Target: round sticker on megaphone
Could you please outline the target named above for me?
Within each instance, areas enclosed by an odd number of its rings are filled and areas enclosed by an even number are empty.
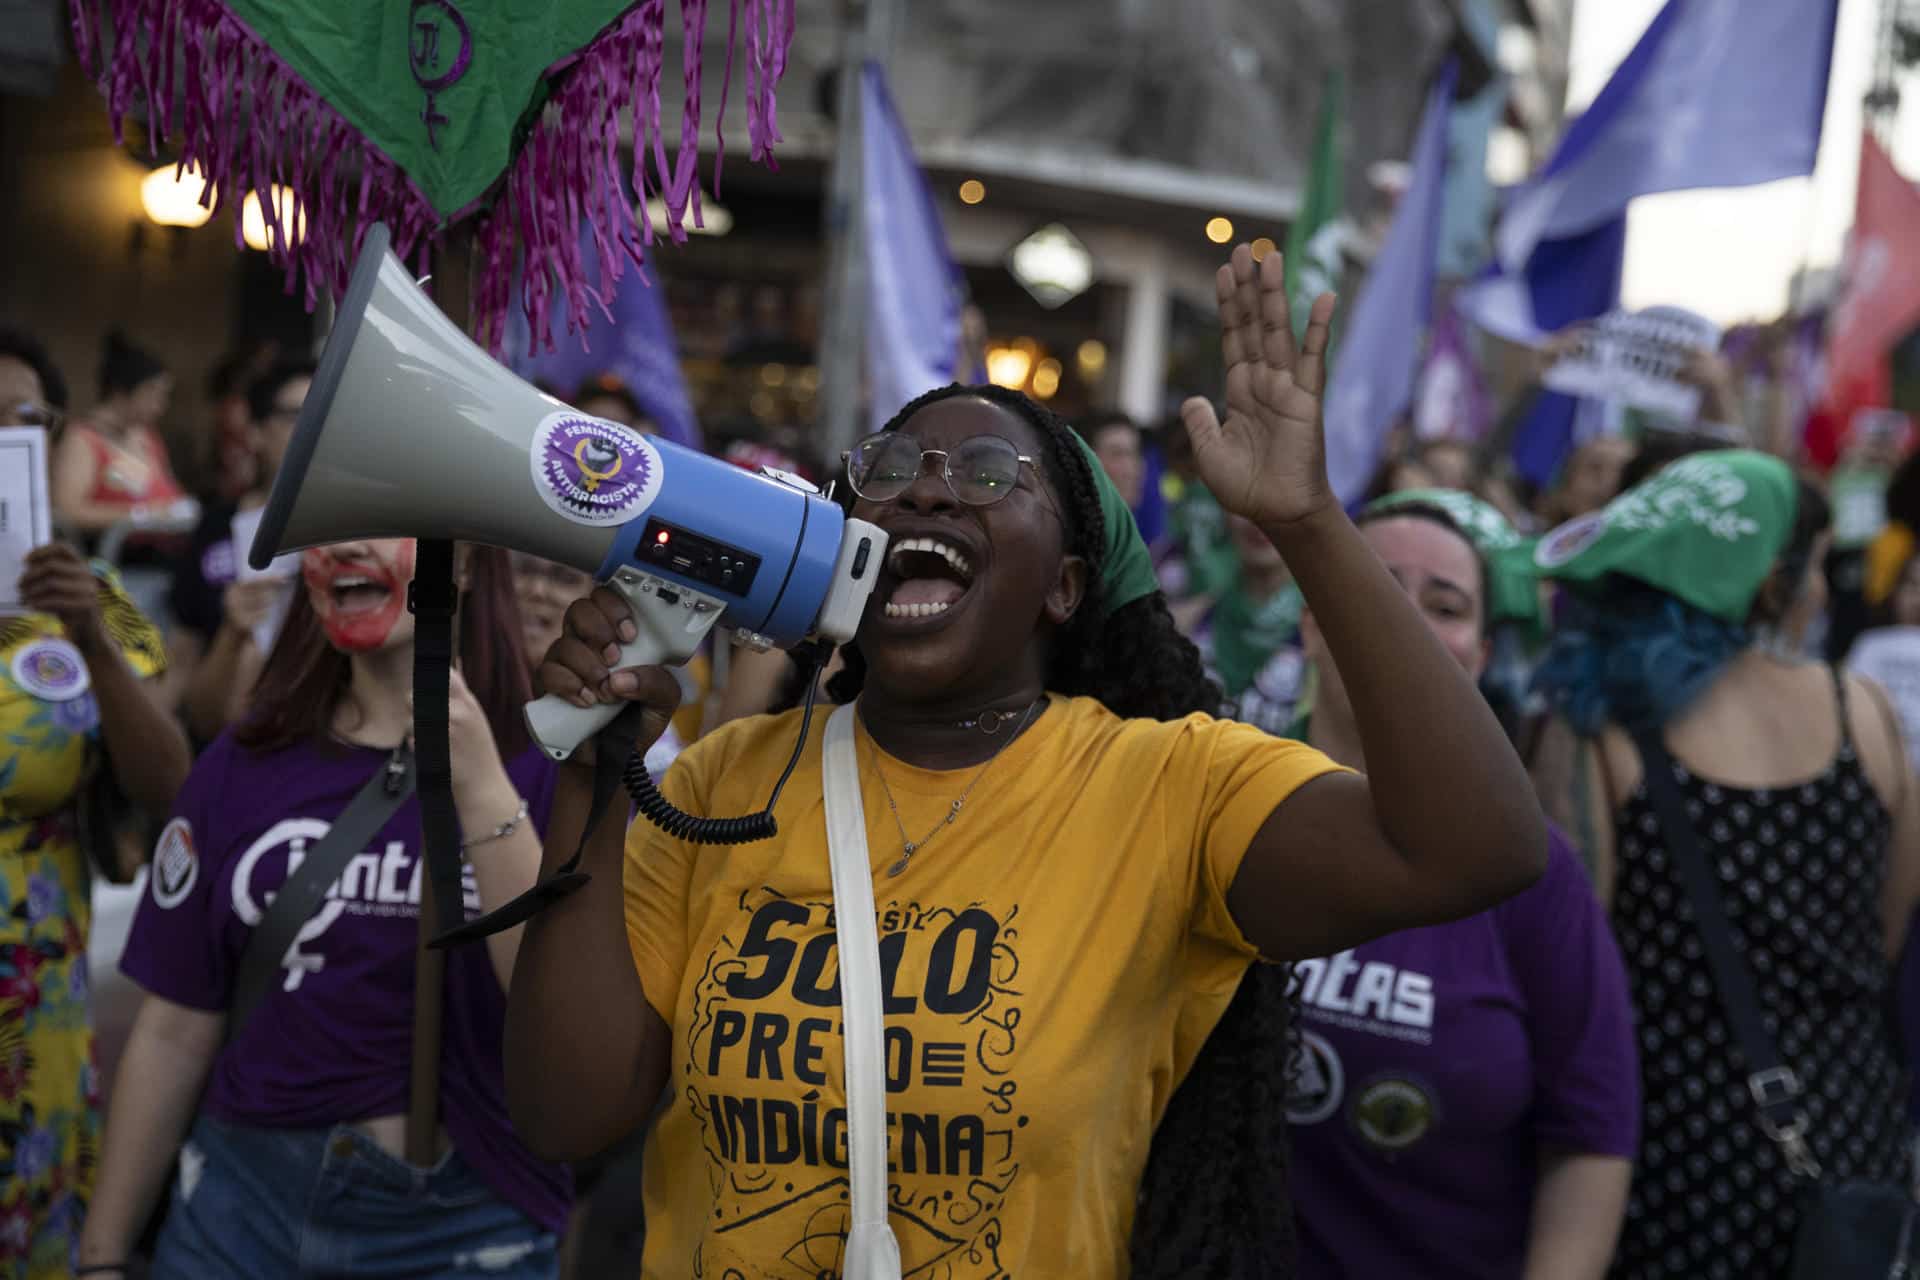
[[[663,459],[653,444],[634,430],[617,423],[573,412],[549,414],[532,435],[530,457],[533,483],[542,500],[555,513],[578,524],[598,526],[624,523],[648,508],[660,490],[664,473]]]

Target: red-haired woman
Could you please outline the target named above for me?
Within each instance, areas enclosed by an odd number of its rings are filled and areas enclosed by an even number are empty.
[[[422,865],[417,802],[411,798],[349,863],[282,961],[286,973],[229,1040],[226,1031],[238,963],[274,892],[364,785],[395,761],[408,735],[414,632],[405,599],[415,560],[410,540],[337,544],[305,553],[302,591],[262,675],[250,715],[199,758],[165,831],[122,965],[149,993],[136,1020],[116,1086],[99,1185],[81,1243],[82,1274],[118,1275],[179,1147],[179,1186],[157,1249],[153,1277],[440,1276],[474,1267],[496,1277],[550,1276],[571,1192],[565,1171],[535,1159],[512,1132],[504,1108],[501,1060],[504,996],[519,940],[517,930],[450,954],[445,978],[439,1161],[424,1168],[402,1159]],[[452,682],[450,737],[469,914],[501,905],[534,883],[552,770],[528,744],[519,713],[529,685],[505,553],[464,548],[461,671]]]

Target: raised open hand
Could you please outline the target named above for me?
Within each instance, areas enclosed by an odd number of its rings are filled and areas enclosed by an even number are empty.
[[[1223,422],[1205,398],[1188,399],[1180,413],[1191,440],[1200,477],[1224,508],[1268,530],[1338,505],[1327,479],[1322,411],[1329,332],[1336,298],[1326,293],[1315,300],[1304,337],[1297,346],[1291,328],[1281,255],[1273,252],[1256,265],[1250,248],[1242,243],[1216,276],[1226,375],[1226,416]]]

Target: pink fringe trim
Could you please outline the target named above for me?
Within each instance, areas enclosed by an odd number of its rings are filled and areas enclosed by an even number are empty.
[[[268,221],[274,262],[284,267],[289,292],[302,280],[310,309],[323,289],[342,294],[365,232],[375,221],[389,224],[395,254],[425,264],[450,224],[471,215],[475,240],[474,324],[498,354],[517,276],[534,343],[551,351],[553,312],[562,309],[569,333],[586,329],[594,306],[606,313],[628,261],[638,268],[658,231],[683,242],[687,217],[703,226],[697,171],[702,47],[708,0],[681,0],[685,97],[681,134],[671,159],[660,122],[666,0],[640,0],[581,50],[548,69],[555,88],[537,123],[499,181],[475,204],[444,219],[393,160],[349,124],[219,0],[71,0],[75,51],[104,94],[117,138],[129,113],[146,109],[149,151],[178,136],[181,168],[195,167],[209,180],[205,199],[216,215],[232,207],[236,247],[243,244],[238,210],[247,192],[257,192]],[[745,6],[748,131],[751,158],[771,166],[779,132],[774,97],[795,29],[795,0],[728,0],[730,28],[715,139],[724,152],[723,124],[741,8]],[[294,243],[267,193],[276,182],[298,192],[306,230]],[[620,122],[632,114],[634,160],[629,174],[619,160]],[[656,194],[667,209],[666,226],[656,229],[644,206]],[[603,270],[591,270],[583,248],[589,237]]]

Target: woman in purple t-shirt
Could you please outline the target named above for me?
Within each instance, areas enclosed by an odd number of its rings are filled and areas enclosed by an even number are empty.
[[[1638,1067],[1622,961],[1595,895],[1567,842],[1555,830],[1545,877],[1494,909],[1455,922],[1400,932],[1296,967],[1300,1004],[1299,1088],[1289,1095],[1302,1280],[1356,1276],[1428,1280],[1597,1280],[1605,1273],[1622,1222],[1638,1128]],[[1448,650],[1477,678],[1487,662],[1487,574],[1479,552],[1451,517],[1437,507],[1411,503],[1361,515],[1362,532]],[[1318,692],[1303,738],[1342,764],[1365,768],[1347,693],[1309,613],[1302,631],[1318,673]]]
[[[180,1177],[152,1267],[155,1280],[245,1280],[265,1276],[550,1276],[571,1193],[566,1171],[534,1159],[513,1132],[504,1108],[501,1056],[506,986],[515,960],[519,930],[447,954],[437,1163],[423,1168],[403,1159],[422,866],[418,800],[410,797],[345,869],[283,959],[284,975],[229,1039],[228,1015],[241,956],[280,884],[369,780],[390,764],[409,732],[414,623],[404,604],[415,558],[411,540],[345,542],[307,552],[293,611],[263,673],[247,720],[220,736],[194,767],[161,838],[122,967],[148,991],[125,1052],[108,1125],[100,1180],[79,1250],[83,1274],[120,1275],[178,1148]],[[505,553],[464,547],[461,671],[452,681],[450,728],[454,800],[463,834],[465,906],[469,915],[504,904],[534,883],[553,770],[528,743],[519,711],[529,687]]]

